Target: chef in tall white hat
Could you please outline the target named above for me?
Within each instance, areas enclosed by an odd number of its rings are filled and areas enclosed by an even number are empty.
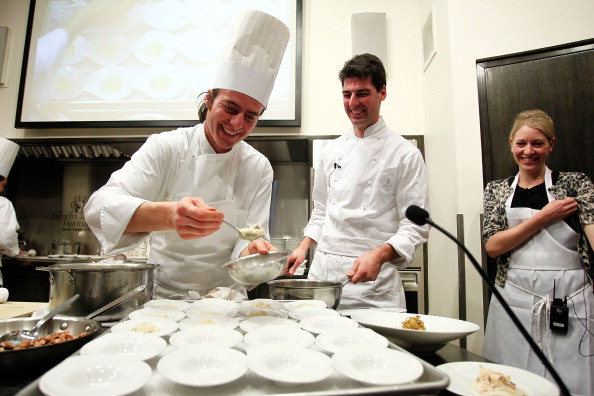
[[[264,254],[276,248],[270,244],[268,228],[273,176],[272,168],[267,158],[243,141],[254,129],[268,102],[289,38],[289,30],[281,21],[261,11],[247,10],[238,14],[219,70],[210,89],[203,94],[198,113],[200,123],[194,127],[179,129],[150,136],[147,141],[120,170],[114,172],[107,184],[93,194],[85,207],[86,220],[102,245],[104,254],[114,254],[129,251],[149,237],[150,250],[148,262],[162,264],[157,268],[154,293],[158,297],[180,299],[197,298],[216,288],[234,289],[245,296],[245,287],[236,283],[221,266],[225,262],[250,254]],[[238,228],[260,227],[264,238],[249,241],[238,239],[236,230],[222,223],[223,218]]]
[[[2,266],[1,261],[1,256],[4,255],[12,257],[25,252],[21,252],[18,245],[18,237],[17,230],[20,228],[18,223],[13,205],[6,197],[0,195],[0,267]],[[0,193],[3,193],[8,180],[8,176],[17,155],[19,149],[19,145],[7,139],[0,137]],[[8,297],[8,289],[0,287],[0,303],[5,302]],[[2,276],[0,272],[0,286],[3,286]]]

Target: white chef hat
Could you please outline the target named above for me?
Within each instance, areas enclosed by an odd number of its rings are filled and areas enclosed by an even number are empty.
[[[236,17],[233,31],[230,37],[212,88],[217,89],[227,89],[243,93],[257,100],[266,107],[290,36],[289,30],[285,24],[269,14],[255,10],[242,10]]]
[[[8,177],[8,175],[11,169],[16,157],[19,150],[19,145],[7,139],[0,137],[0,176]]]

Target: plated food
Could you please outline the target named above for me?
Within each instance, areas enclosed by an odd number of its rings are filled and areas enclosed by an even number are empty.
[[[191,318],[187,318],[180,321],[179,326],[180,330],[185,330],[192,327],[208,325],[220,325],[227,328],[234,329],[239,326],[239,321],[233,318],[221,315],[204,315]]]
[[[155,299],[149,301],[144,304],[144,307],[153,307],[167,309],[185,311],[191,308],[192,304],[185,301],[180,300],[162,299]]]
[[[151,334],[157,336],[163,336],[171,334],[178,329],[178,323],[172,320],[156,318],[146,318],[132,319],[118,323],[111,328],[111,332],[133,332],[145,334]]]
[[[158,318],[171,320],[178,321],[186,317],[186,314],[182,311],[169,309],[165,309],[154,307],[147,307],[131,312],[128,317],[131,319],[136,319],[145,317],[150,318]]]
[[[424,323],[422,320],[419,315],[416,315],[408,318],[402,322],[402,328],[406,329],[419,330],[426,330]]]

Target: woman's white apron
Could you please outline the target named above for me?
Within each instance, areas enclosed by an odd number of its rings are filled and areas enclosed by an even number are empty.
[[[511,258],[505,288],[495,286],[548,358],[573,394],[594,395],[594,368],[591,357],[584,357],[579,354],[589,355],[593,352],[592,335],[584,332],[586,323],[589,330],[594,329],[594,321],[587,318],[592,314],[594,306],[591,302],[592,287],[588,282],[577,252],[578,234],[562,220],[547,226],[511,252]],[[483,355],[494,362],[525,369],[554,381],[541,362],[509,318],[497,299],[492,296],[486,328]],[[569,329],[566,335],[553,332],[549,329],[549,314],[554,292],[556,298],[572,297],[566,301],[569,308]],[[506,212],[510,228],[527,220],[539,211],[528,208],[510,208],[513,194],[506,201]],[[545,184],[549,201],[556,199],[547,191],[552,184],[550,170],[545,171]],[[511,187],[515,190],[518,179],[517,175]]]
[[[231,287],[245,293],[245,288],[231,279],[226,270],[219,268],[222,264],[230,260],[230,256],[237,240],[236,232],[230,227],[221,227],[218,231],[206,237],[189,240],[183,240],[174,230],[152,233],[150,261],[161,265],[157,269],[155,284],[155,295],[162,298],[185,299],[195,299],[206,294],[215,287]],[[235,224],[242,223],[248,213],[244,210],[238,210],[233,199],[233,186],[238,164],[233,150],[222,154],[203,154],[194,156],[200,146],[200,134],[197,129],[193,131],[188,151],[180,167],[178,175],[166,199],[170,201],[177,201],[184,197],[200,197],[209,205],[224,213],[225,219]]]

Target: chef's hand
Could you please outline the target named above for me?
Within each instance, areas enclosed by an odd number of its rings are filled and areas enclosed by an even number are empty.
[[[268,241],[264,239],[256,239],[258,240],[251,241],[248,245],[246,249],[240,254],[240,258],[245,256],[255,254],[265,254],[272,251],[277,251],[278,249]]]
[[[345,274],[354,283],[372,281],[376,280],[383,264],[396,258],[398,255],[392,246],[388,244],[384,244],[363,254],[356,259],[353,266],[350,271]]]
[[[286,275],[292,276],[298,268],[304,261],[307,254],[307,250],[299,247],[295,248],[287,260],[284,271]]]
[[[553,222],[561,220],[570,215],[574,213],[578,210],[578,203],[575,198],[569,196],[569,198],[558,200],[553,200],[551,201],[541,209],[540,214],[541,215],[549,220],[549,222]]]
[[[172,213],[172,221],[175,230],[180,236],[184,240],[194,239],[207,236],[218,230],[222,226],[223,213],[208,205],[200,198],[194,197],[185,197],[176,203],[175,207]]]

